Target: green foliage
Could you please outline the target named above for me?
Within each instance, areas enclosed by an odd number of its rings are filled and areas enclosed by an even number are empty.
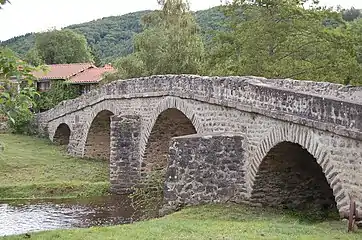
[[[351,33],[355,36],[357,40],[356,39],[357,44],[356,45],[357,56],[357,60],[361,65],[362,63],[362,18],[360,18],[350,23],[349,25]]]
[[[0,0],[0,9],[2,8],[1,5],[3,5],[10,2],[9,0]]]
[[[189,9],[188,2],[181,0],[167,0],[162,3],[162,10],[154,12],[146,16],[143,20],[145,30],[141,33],[135,36],[134,46],[135,52],[131,55],[118,60],[116,66],[123,78],[140,77],[138,76],[161,74],[195,74],[201,71],[203,62],[204,50],[202,39],[198,32],[198,27],[192,14]]]
[[[9,127],[11,132],[17,134],[34,135],[37,133],[36,128],[37,127],[33,124],[34,120],[34,114],[31,112],[23,109],[18,111],[16,115],[12,116],[12,121],[9,121],[8,124]]]
[[[90,49],[84,36],[73,31],[68,29],[63,30],[55,30],[44,33],[37,34],[35,46],[38,53],[41,59],[47,64],[59,64],[70,63],[91,62],[93,61]]]
[[[14,51],[17,56],[20,57],[25,57],[25,56],[31,49],[35,47],[35,42],[36,34],[34,33],[27,33],[27,34],[19,36],[14,37],[8,40],[1,42],[0,41],[0,46],[7,47]]]
[[[362,15],[362,14],[361,10],[357,9],[356,10],[353,6],[352,8],[348,9],[342,11],[342,18],[346,21],[350,22],[355,20],[361,17]]]
[[[142,180],[140,184],[132,189],[133,193],[129,196],[132,201],[132,207],[137,211],[142,211],[142,217],[145,219],[152,218],[158,216],[159,210],[162,205],[164,184],[165,178],[165,170],[153,170]]]
[[[127,55],[133,52],[133,46],[132,42],[135,34],[142,32],[141,19],[142,17],[151,11],[140,11],[133,13],[127,14],[120,16],[116,16],[106,17],[98,20],[76,25],[69,26],[67,29],[71,29],[85,36],[90,46],[93,46],[95,54],[97,54],[101,60],[103,64],[111,62],[116,58]]]
[[[289,78],[357,84],[356,80],[360,79],[361,73],[361,67],[356,60],[356,50],[357,38],[344,23],[339,14],[315,5],[308,8],[304,8],[304,1],[285,1],[281,0],[269,1],[256,0],[252,1],[236,0],[226,6],[226,15],[230,17],[229,30],[221,32],[214,41],[214,47],[210,52],[208,68],[211,75],[250,75],[263,76],[269,78]],[[326,19],[339,23],[337,27],[323,25]]]
[[[40,94],[36,99],[36,106],[37,106],[36,110],[38,111],[42,111],[50,109],[54,107],[63,101],[76,98],[76,97],[80,96],[79,88],[77,86],[73,85],[61,80],[51,81],[51,87],[48,91],[40,93]]]
[[[94,46],[90,46],[90,52],[95,66],[100,67],[102,64],[102,62],[99,56],[99,55],[95,49]]]
[[[30,109],[35,106],[34,98],[38,95],[34,86],[34,78],[31,73],[35,69],[21,61],[8,49],[2,48],[0,51],[0,115],[5,115],[8,119],[8,124],[13,132],[18,133],[23,133],[28,134],[32,133],[31,128],[29,125],[32,121],[33,115]]]
[[[102,79],[102,84],[104,84],[117,80],[122,79],[137,78],[135,77],[147,76],[148,72],[147,73],[146,67],[144,63],[140,58],[138,53],[134,53],[116,60],[114,65],[113,65],[117,70],[115,73],[107,74],[105,76],[103,80]]]
[[[25,56],[25,58],[24,60],[29,64],[33,66],[37,67],[43,64],[44,64],[44,62],[41,58],[37,49],[35,48],[33,48],[29,50]]]
[[[70,29],[85,36],[89,45],[92,46],[95,55],[98,56],[102,64],[113,62],[116,59],[130,54],[134,51],[133,42],[134,36],[143,31],[141,20],[144,16],[152,12],[150,11],[140,11],[119,16],[104,17],[104,18],[97,20],[80,24],[68,26],[64,29]],[[197,11],[194,15],[198,23],[201,27],[201,32],[205,38],[211,39],[210,30],[214,30],[218,28],[219,25],[222,25],[223,17],[223,13],[218,10],[218,8],[213,8],[209,10]],[[15,37],[0,43],[0,45],[7,46],[16,52],[19,56],[24,57],[29,50],[35,46],[35,33],[29,33],[22,36]]]

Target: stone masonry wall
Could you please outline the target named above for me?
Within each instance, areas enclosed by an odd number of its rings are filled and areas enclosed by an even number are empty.
[[[312,209],[320,211],[329,209],[333,209],[337,210],[332,190],[329,185],[326,179],[322,169],[318,164],[315,158],[298,144],[287,142],[281,142],[270,150],[259,167],[258,173],[255,180],[251,198],[251,202],[274,207],[283,208],[304,210],[308,210]]]
[[[244,166],[245,160],[245,152],[243,148],[244,140],[243,136],[232,134],[222,134],[218,135],[210,134],[197,135],[199,134],[173,138],[170,147],[169,166],[167,170],[165,185],[164,196],[165,203],[163,211],[168,211],[186,205],[193,205],[201,203],[220,202],[224,202],[232,199],[241,201],[245,199],[246,193],[245,180],[245,170]]]
[[[115,113],[132,114],[139,113],[140,134],[137,152],[141,159],[144,154],[148,140],[159,114],[170,108],[175,108],[182,112],[192,123],[199,134],[211,132],[216,133],[231,132],[241,134],[245,137],[247,143],[244,148],[247,161],[247,186],[249,195],[253,188],[254,177],[257,173],[259,164],[271,148],[283,141],[290,141],[299,144],[305,148],[315,157],[322,168],[328,182],[333,190],[339,211],[343,214],[347,211],[349,202],[348,193],[352,192],[357,196],[357,200],[362,198],[360,187],[362,180],[362,148],[360,148],[361,141],[337,135],[333,133],[314,129],[309,127],[283,121],[258,114],[245,112],[230,108],[189,99],[182,99],[168,96],[163,98],[158,97],[146,98],[110,100],[104,101],[96,105],[86,108],[81,111],[55,120],[48,123],[49,134],[51,139],[57,127],[63,122],[68,124],[72,130],[68,148],[71,155],[82,156],[86,140],[86,135],[95,116],[101,111],[106,109]],[[122,192],[122,185],[118,185],[111,189],[118,188],[117,192]],[[357,206],[362,206],[360,199]]]

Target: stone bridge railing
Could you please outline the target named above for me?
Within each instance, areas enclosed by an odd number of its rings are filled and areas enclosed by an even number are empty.
[[[337,84],[306,81],[269,79],[253,77],[204,77],[189,75],[164,75],[116,81],[94,90],[76,99],[62,102],[54,108],[38,115],[39,124],[53,120],[105,100],[172,96],[196,100],[254,113],[327,131],[354,139],[362,140],[362,89],[355,87],[347,87]]]

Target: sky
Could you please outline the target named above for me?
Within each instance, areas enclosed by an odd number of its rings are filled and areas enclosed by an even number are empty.
[[[55,27],[58,29],[70,25],[89,21],[109,16],[121,15],[132,12],[143,10],[154,9],[158,8],[157,0],[68,0],[10,0],[12,4],[7,4],[0,12],[0,41],[16,36],[31,32],[36,32],[45,31]],[[353,7],[362,9],[362,0],[321,0],[322,5],[333,6],[340,5],[345,8]],[[190,0],[192,10],[200,10],[209,8],[220,4],[220,0]]]

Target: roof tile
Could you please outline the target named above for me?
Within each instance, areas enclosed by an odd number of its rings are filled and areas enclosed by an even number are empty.
[[[104,66],[106,67],[100,68],[90,68],[70,78],[68,82],[73,83],[96,83],[102,80],[103,76],[104,73],[109,72],[115,72],[115,69],[112,67],[108,65]]]
[[[47,65],[47,66],[49,70],[45,72],[41,71],[39,71],[33,72],[33,74],[36,78],[40,80],[49,79],[68,79],[75,75],[80,73],[87,69],[91,68],[95,68],[95,66],[91,63],[75,63],[73,64],[59,64]]]

